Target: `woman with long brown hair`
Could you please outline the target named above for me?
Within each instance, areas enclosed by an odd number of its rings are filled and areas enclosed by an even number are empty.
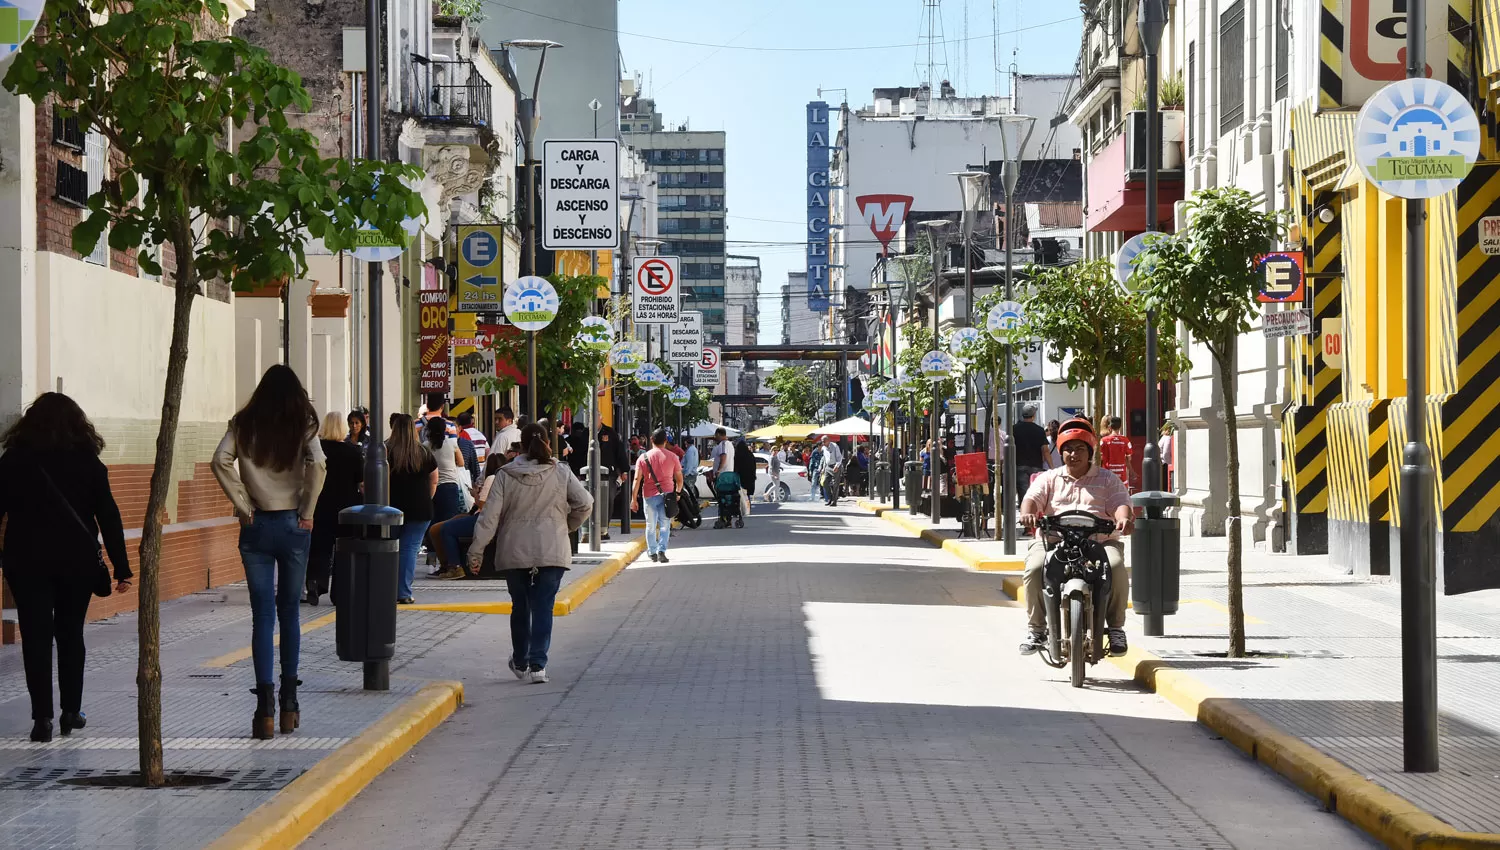
[[[325,457],[318,438],[318,417],[293,369],[278,363],[268,369],[246,404],[234,417],[212,460],[215,477],[234,506],[241,525],[239,543],[252,609],[252,651],[256,680],[257,705],[251,731],[256,739],[272,739],[276,707],[274,679],[275,665],[273,632],[280,621],[281,732],[293,732],[301,721],[296,689],[301,635],[299,606],[305,582],[315,510],[325,477]]]
[[[61,735],[86,726],[81,706],[85,657],[83,630],[91,595],[128,592],[132,579],[120,513],[110,490],[107,466],[98,458],[105,444],[81,408],[65,394],[50,392],[40,395],[0,441],[0,519],[5,520],[4,573],[16,601],[26,681],[32,704],[32,742],[52,740],[52,651],[56,642]],[[114,584],[111,589],[103,561],[103,551],[114,565]]]
[[[553,461],[547,429],[534,422],[521,429],[519,447],[523,454],[504,466],[496,474],[475,527],[467,558],[472,573],[480,572],[488,545],[495,541],[494,565],[504,573],[513,604],[510,621],[513,650],[507,666],[518,679],[528,677],[534,684],[548,681],[547,664],[553,621],[553,606],[563,575],[572,561],[568,534],[579,528],[592,509],[592,497],[569,468]]]
[[[389,495],[391,506],[401,511],[404,517],[399,539],[399,561],[398,604],[414,603],[413,588],[419,550],[433,518],[433,498],[438,488],[439,466],[433,452],[418,440],[412,417],[401,412],[391,416],[391,435],[387,443],[389,466]]]

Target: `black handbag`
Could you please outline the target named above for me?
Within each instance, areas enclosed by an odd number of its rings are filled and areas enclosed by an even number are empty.
[[[664,513],[669,520],[677,517],[679,512],[678,493],[665,491],[655,473],[648,456],[645,464],[652,479],[659,492],[664,498]]]
[[[90,534],[87,526],[57,486],[45,469],[38,465],[43,480],[84,535],[90,537],[94,537],[96,565],[96,574],[92,582],[92,594],[101,597],[108,597],[113,594],[114,582],[105,559],[103,547],[98,544],[96,536]]]

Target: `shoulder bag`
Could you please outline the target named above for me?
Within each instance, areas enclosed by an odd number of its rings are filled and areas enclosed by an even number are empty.
[[[91,536],[86,525],[44,468],[38,463],[38,469],[43,480],[64,509],[85,536],[94,538],[96,563],[96,575],[93,580],[92,591],[95,596],[105,597],[112,595],[114,583],[108,566],[106,562],[103,547],[98,543],[96,534]]]
[[[651,462],[648,454],[644,459],[649,473],[660,494],[664,496],[664,513],[669,520],[676,517],[679,511],[678,494],[674,491],[669,492],[661,485],[654,470],[654,466]]]

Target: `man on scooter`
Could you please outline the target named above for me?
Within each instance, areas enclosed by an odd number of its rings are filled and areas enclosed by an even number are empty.
[[[1086,420],[1074,417],[1061,426],[1058,438],[1063,465],[1038,475],[1020,504],[1019,522],[1027,530],[1036,530],[1038,518],[1072,510],[1083,510],[1105,519],[1113,519],[1117,530],[1109,535],[1095,535],[1107,555],[1110,568],[1111,597],[1106,612],[1110,655],[1123,655],[1127,649],[1125,626],[1129,593],[1121,535],[1130,533],[1133,527],[1133,513],[1128,492],[1118,476],[1094,463],[1098,440],[1093,428]],[[1032,654],[1043,648],[1047,641],[1043,569],[1048,550],[1043,535],[1039,531],[1027,554],[1024,575],[1024,583],[1029,624],[1028,636],[1019,648],[1022,655]]]

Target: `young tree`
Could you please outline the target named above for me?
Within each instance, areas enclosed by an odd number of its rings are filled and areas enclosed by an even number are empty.
[[[1165,321],[1180,322],[1189,334],[1207,347],[1219,371],[1222,385],[1221,412],[1226,429],[1228,455],[1227,562],[1230,621],[1230,657],[1243,657],[1245,653],[1238,443],[1236,349],[1239,336],[1249,331],[1257,310],[1256,296],[1263,281],[1256,268],[1256,258],[1270,249],[1285,227],[1280,213],[1260,210],[1246,191],[1229,188],[1199,191],[1186,205],[1187,228],[1176,236],[1153,237],[1136,262],[1139,268],[1149,268],[1141,293],[1145,301]]]
[[[47,4],[35,37],[23,47],[3,79],[6,89],[44,104],[51,98],[85,128],[101,133],[117,156],[114,177],[89,199],[87,217],[73,231],[74,250],[88,255],[108,227],[110,247],[119,250],[165,245],[173,262],[164,276],[174,291],[173,321],[154,464],[140,545],[138,717],[141,779],[148,786],[163,785],[159,643],[159,568],[164,510],[171,479],[187,356],[192,305],[206,281],[227,281],[237,290],[288,279],[306,272],[302,245],[312,236],[334,249],[348,247],[362,220],[392,238],[404,238],[401,220],[425,213],[420,197],[402,183],[421,174],[406,166],[322,158],[311,134],[289,127],[284,110],[307,111],[312,105],[298,75],[271,62],[266,52],[242,40],[217,35],[228,31],[228,13],[221,0],[55,0]],[[159,264],[143,250],[136,258],[143,269],[161,275]],[[254,124],[256,130],[231,144],[227,129]]]
[[[569,276],[554,275],[548,278],[559,295],[558,313],[550,325],[537,333],[537,383],[545,392],[539,399],[538,409],[542,415],[556,417],[565,407],[576,411],[585,409],[607,358],[607,352],[580,346],[577,342],[585,318],[589,317],[599,286],[608,286],[608,278],[590,275]],[[486,349],[496,351],[496,357],[510,366],[506,374],[482,381],[482,388],[486,393],[506,392],[518,382],[512,375],[526,375],[525,333],[514,332],[500,335],[487,340]]]
[[[1053,363],[1066,366],[1065,378],[1071,390],[1084,385],[1091,390],[1093,422],[1099,423],[1104,415],[1104,394],[1107,381],[1112,377],[1144,378],[1146,356],[1146,317],[1142,299],[1130,296],[1116,281],[1113,265],[1103,259],[1068,266],[1032,269],[1034,283],[1024,297],[1024,323],[1018,335],[1043,341],[1044,356]],[[1173,334],[1158,334],[1158,366],[1161,379],[1170,381],[1188,366]]]
[[[812,380],[804,369],[795,366],[786,365],[778,367],[764,382],[775,395],[774,403],[779,409],[777,424],[785,425],[809,423],[814,421],[819,408]]]

